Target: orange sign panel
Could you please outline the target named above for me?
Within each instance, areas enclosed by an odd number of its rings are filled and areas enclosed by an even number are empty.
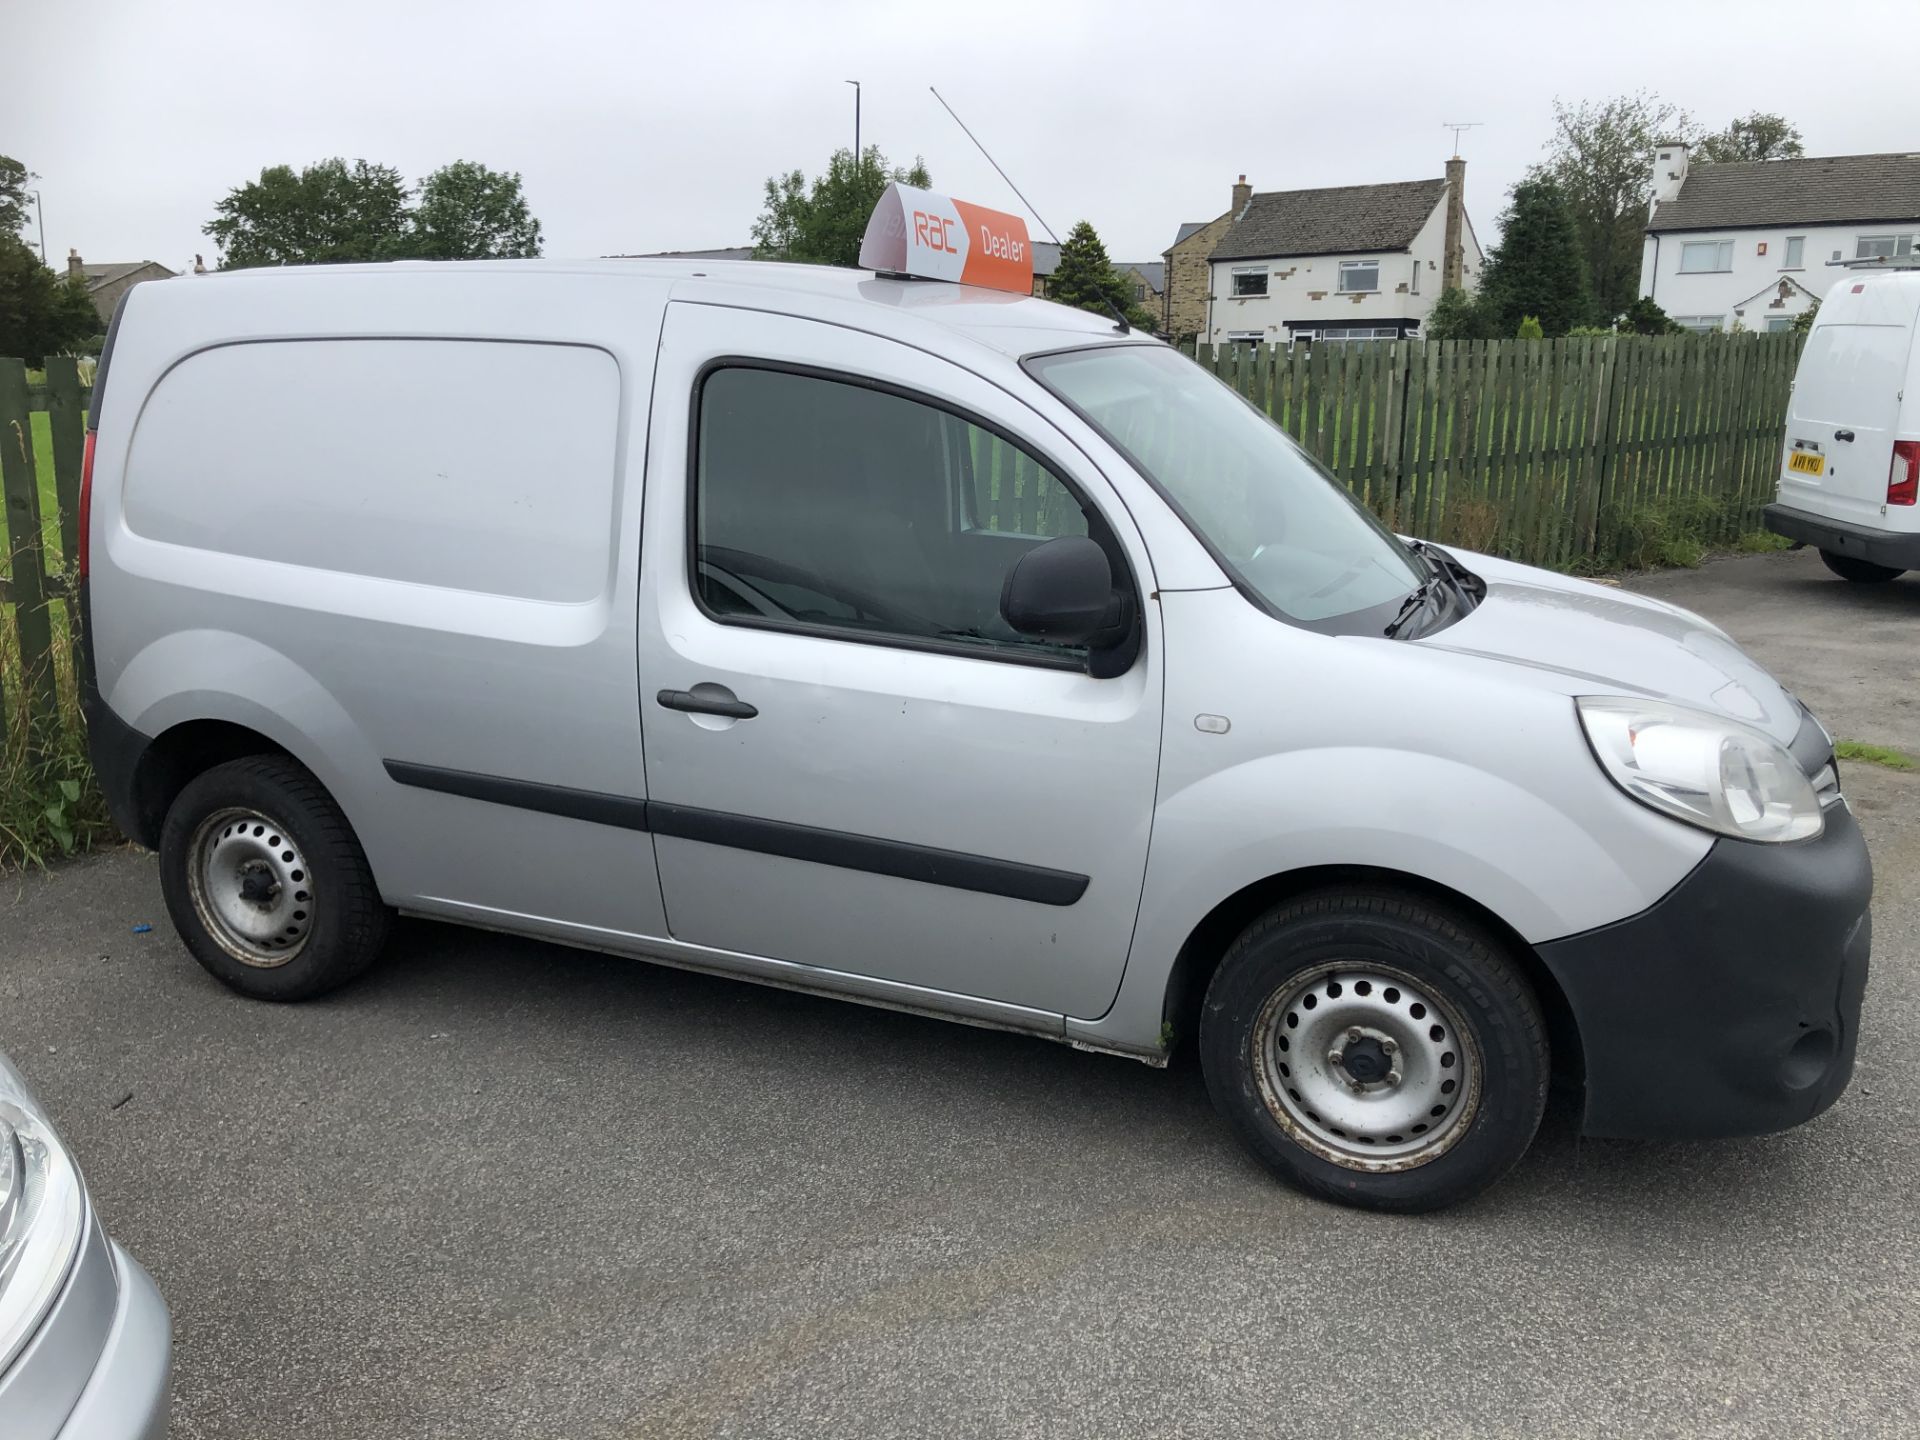
[[[889,186],[873,213],[863,239],[859,259],[862,266],[882,272],[945,280],[1023,294],[1032,293],[1032,248],[1024,222],[1018,217],[897,183]]]

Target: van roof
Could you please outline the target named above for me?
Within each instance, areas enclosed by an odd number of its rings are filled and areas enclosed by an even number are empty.
[[[638,257],[590,260],[402,261],[347,265],[264,267],[181,277],[166,284],[308,282],[329,275],[386,276],[459,275],[590,275],[672,282],[672,299],[699,300],[806,315],[851,304],[877,307],[956,332],[984,346],[1016,359],[1034,352],[1124,338],[1112,318],[1024,295],[937,281],[886,277],[866,270],[780,262],[670,259]],[[1150,337],[1135,330],[1124,337],[1137,343]]]
[[[1920,270],[1865,272],[1844,270],[1839,273],[1821,304],[1814,323],[1818,326],[1845,325],[1891,325],[1912,327],[1920,315]]]

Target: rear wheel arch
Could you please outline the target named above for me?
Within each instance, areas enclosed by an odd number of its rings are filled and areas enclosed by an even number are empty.
[[[133,771],[132,790],[133,814],[137,832],[129,837],[148,849],[157,849],[166,814],[181,791],[198,776],[227,761],[255,755],[278,755],[303,763],[284,746],[259,731],[231,721],[206,718],[177,723],[154,738],[143,751]]]
[[[1585,1065],[1577,1025],[1563,991],[1533,947],[1493,911],[1464,894],[1422,877],[1378,867],[1339,865],[1308,868],[1267,876],[1222,899],[1195,927],[1180,948],[1169,975],[1163,1005],[1163,1032],[1173,1049],[1196,1035],[1201,1004],[1215,971],[1233,943],[1254,921],[1277,906],[1311,893],[1364,886],[1398,893],[1449,910],[1485,932],[1516,962],[1544,1013],[1557,1080],[1584,1084]]]

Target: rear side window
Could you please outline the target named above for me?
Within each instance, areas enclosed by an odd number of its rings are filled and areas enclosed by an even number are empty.
[[[123,508],[128,529],[150,540],[304,567],[540,601],[581,603],[605,593],[611,570],[620,381],[617,364],[606,352],[582,346],[464,341],[357,340],[251,342],[198,352],[169,371],[148,397],[136,425],[125,473]]]
[[[978,423],[935,405],[850,381],[773,369],[730,366],[709,372],[699,390],[693,506],[693,584],[704,609],[723,621],[841,632],[868,640],[903,640],[1009,656],[1079,659],[1086,651],[1018,635],[1000,618],[999,599],[1007,573],[1023,553],[1049,538],[1090,534],[1089,511],[1045,461]]]

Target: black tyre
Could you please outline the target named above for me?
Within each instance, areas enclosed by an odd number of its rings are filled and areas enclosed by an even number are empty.
[[[1385,890],[1353,889],[1302,896],[1267,913],[1235,940],[1208,986],[1200,1026],[1201,1062],[1212,1099],[1253,1152],[1282,1179],[1315,1196],[1369,1209],[1412,1212],[1437,1209],[1473,1196],[1499,1179],[1525,1153],[1541,1121],[1549,1083],[1549,1056],[1543,1015],[1528,983],[1496,942],[1465,920],[1424,901]]]
[[[1904,569],[1876,564],[1862,559],[1821,549],[1820,557],[1825,566],[1835,575],[1854,583],[1872,584],[1883,583],[1893,580],[1905,573]]]
[[[366,969],[383,947],[391,921],[360,847],[342,812],[311,773],[283,756],[251,756],[224,763],[196,777],[179,794],[166,815],[160,845],[162,890],[174,925],[190,951],[208,971],[232,988],[252,998],[285,1001],[309,998],[344,984]]]

